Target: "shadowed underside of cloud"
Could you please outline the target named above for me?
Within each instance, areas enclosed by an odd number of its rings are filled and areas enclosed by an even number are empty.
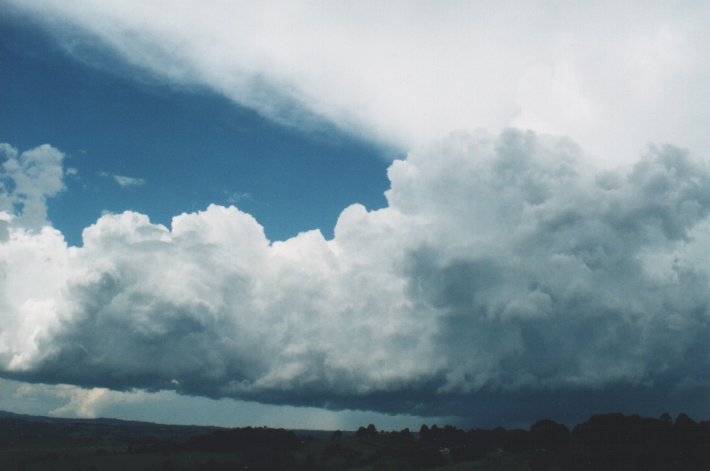
[[[170,228],[151,223],[146,216],[131,212],[103,216],[83,233],[83,247],[67,247],[62,235],[50,226],[28,227],[22,220],[22,206],[5,207],[0,245],[0,375],[27,381],[125,389],[174,390],[184,394],[251,399],[264,402],[425,414],[466,415],[519,410],[521,400],[527,398],[532,416],[561,403],[607,404],[683,400],[708,390],[706,371],[710,366],[708,292],[710,225],[710,169],[674,147],[655,147],[627,170],[594,172],[581,163],[579,149],[570,141],[511,130],[495,137],[482,133],[458,133],[414,151],[389,167],[388,207],[372,212],[357,204],[343,210],[331,241],[312,230],[285,241],[269,242],[255,218],[233,207],[210,206],[205,211],[175,216]],[[22,154],[5,145],[3,201],[15,199],[23,168],[11,163],[33,156],[50,175],[61,174],[61,153],[47,145]],[[50,195],[62,186],[55,181],[35,180],[36,188],[26,194]]]

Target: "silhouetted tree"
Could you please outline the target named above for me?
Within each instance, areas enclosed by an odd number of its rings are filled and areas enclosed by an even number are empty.
[[[571,439],[571,435],[569,429],[565,426],[548,419],[543,419],[533,424],[530,429],[531,435],[531,444],[534,448],[539,449],[551,450],[556,451],[568,446]]]
[[[356,432],[356,437],[360,437],[373,436],[377,435],[377,431],[376,427],[372,424],[368,424],[367,428],[360,426]]]
[[[691,428],[698,424],[697,423],[685,413],[680,413],[676,418],[675,422],[675,426],[677,427],[686,428]]]
[[[428,441],[430,429],[429,428],[426,424],[422,424],[419,431],[419,439],[424,441]]]

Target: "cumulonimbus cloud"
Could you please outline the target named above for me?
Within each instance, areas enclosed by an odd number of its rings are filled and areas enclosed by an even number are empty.
[[[346,129],[406,150],[457,129],[484,128],[496,132],[510,126],[573,137],[597,160],[606,163],[631,163],[648,142],[674,142],[701,153],[710,147],[706,125],[710,103],[706,91],[710,76],[707,60],[709,5],[704,2],[569,2],[559,1],[499,2],[296,2],[171,1],[169,8],[163,1],[127,0],[38,0],[34,1],[2,0],[8,10],[24,12],[50,26],[69,53],[91,62],[111,51],[127,63],[174,84],[206,86],[269,117],[291,125],[310,121],[303,114],[319,117]]]
[[[461,414],[467,400],[492,394],[556,396],[569,393],[639,388],[653,394],[669,394],[668,388],[707,388],[708,291],[710,226],[710,168],[674,147],[651,148],[636,164],[623,170],[601,172],[587,168],[576,145],[568,140],[509,130],[495,137],[484,133],[457,133],[423,147],[389,166],[388,207],[370,212],[357,204],[343,210],[330,241],[316,229],[284,241],[269,242],[256,219],[234,207],[211,206],[203,211],[175,216],[169,229],[133,212],[105,215],[84,231],[82,247],[67,247],[62,234],[49,226],[32,231],[4,218],[6,235],[0,243],[0,372],[7,378],[119,389],[175,390],[184,394],[252,399],[267,402],[444,414]],[[61,158],[46,161],[61,170]],[[44,147],[49,156],[59,151]]]

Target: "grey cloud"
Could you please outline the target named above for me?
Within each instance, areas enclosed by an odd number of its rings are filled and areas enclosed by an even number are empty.
[[[101,172],[100,176],[113,179],[118,185],[124,188],[128,187],[145,185],[146,181],[144,179],[140,178],[126,176],[114,174],[112,174],[105,172]]]
[[[699,397],[710,388],[705,378],[710,356],[704,340],[709,334],[707,246],[710,241],[710,168],[669,145],[650,149],[636,165],[624,170],[599,172],[582,164],[582,151],[569,141],[511,129],[494,138],[484,133],[458,133],[433,143],[392,164],[387,208],[369,212],[357,204],[343,210],[331,241],[315,230],[281,242],[268,242],[259,223],[238,209],[216,206],[174,218],[170,228],[154,224],[141,214],[106,215],[84,231],[84,247],[68,250],[51,230],[33,235],[33,243],[55,254],[54,261],[36,259],[47,278],[6,302],[6,317],[29,311],[39,332],[16,319],[0,332],[14,340],[0,352],[3,376],[32,381],[125,389],[174,390],[184,394],[252,399],[264,402],[485,418],[493,414],[524,414],[519,403],[528,401],[528,415],[554,410],[555,404],[577,404],[581,416],[597,407],[629,407],[635,397],[642,401],[639,412],[685,405],[690,412],[708,413]],[[8,238],[0,246],[10,257],[5,283],[26,283],[12,268],[36,255],[23,251],[10,223]]]

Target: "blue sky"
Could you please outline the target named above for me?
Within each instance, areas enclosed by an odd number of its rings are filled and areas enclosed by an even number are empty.
[[[300,428],[352,428],[374,421],[379,428],[418,427],[422,422],[482,426],[523,426],[543,416],[572,424],[596,412],[679,413],[708,418],[710,307],[710,165],[707,160],[709,7],[693,2],[600,2],[572,5],[567,2],[318,2],[258,3],[177,1],[168,9],[162,1],[0,0],[0,349],[0,410],[64,416],[106,416],[185,423],[273,425]]]
[[[169,225],[173,215],[205,209],[210,203],[236,205],[258,218],[270,240],[284,240],[303,231],[318,229],[331,238],[340,210],[356,201],[373,209],[385,205],[386,169],[391,159],[402,155],[393,147],[367,141],[319,119],[308,131],[284,122],[275,123],[205,87],[176,85],[126,65],[108,51],[91,43],[78,55],[70,54],[54,34],[38,26],[36,21],[6,13],[0,15],[0,140],[26,150],[48,142],[65,151],[66,189],[48,202],[48,217],[70,245],[80,246],[82,230],[93,223],[105,212],[137,211],[149,216],[153,222]],[[215,424],[225,426],[257,424],[310,428],[352,428],[375,420],[396,427],[414,426],[422,418],[383,416],[375,413],[272,406],[249,402],[139,393],[133,397],[96,389],[87,409],[74,399],[92,393],[65,387],[33,386],[4,380],[1,408],[30,414],[82,416],[109,415],[130,419],[166,422]],[[134,182],[121,186],[114,177],[129,176]]]
[[[317,227],[330,236],[341,209],[357,201],[372,209],[384,206],[388,159],[398,156],[397,152],[338,130],[323,120],[309,132],[287,125],[274,123],[202,86],[177,86],[128,67],[97,47],[69,55],[53,36],[30,22],[5,14],[2,19],[0,91],[3,105],[0,114],[1,139],[23,150],[48,142],[67,153],[66,165],[79,171],[66,180],[67,190],[49,203],[49,217],[72,245],[80,245],[81,230],[95,221],[103,211],[120,212],[129,209],[149,215],[153,221],[168,225],[173,215],[206,208],[209,203],[235,204],[257,217],[271,240],[282,240]],[[111,175],[126,176],[146,182],[122,188]]]

